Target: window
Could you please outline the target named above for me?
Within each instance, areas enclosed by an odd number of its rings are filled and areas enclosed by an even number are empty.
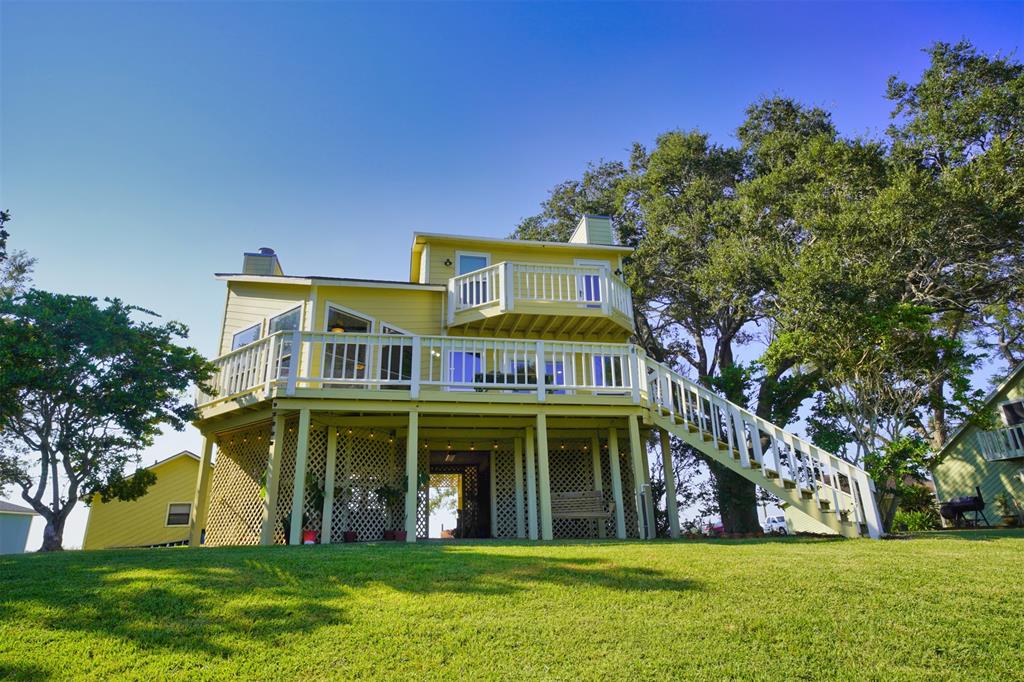
[[[185,526],[189,525],[191,507],[191,503],[173,503],[168,505],[168,510],[166,524],[168,526]]]
[[[625,386],[622,359],[618,356],[602,356],[596,355],[593,358],[594,370],[594,386],[611,387],[621,387]]]
[[[577,276],[577,283],[579,299],[580,300],[589,304],[598,304],[603,300],[602,283],[603,278],[606,277],[610,267],[608,261],[576,259],[575,265],[598,268],[602,270],[604,274],[581,274]],[[600,307],[597,305],[589,305],[586,307]]]
[[[405,385],[396,385],[392,382],[400,382],[404,384],[411,382],[412,366],[412,347],[410,343],[404,342],[399,342],[392,344],[384,343],[381,347],[379,378],[385,383],[382,387],[386,389],[403,389]],[[406,333],[387,325],[381,325],[381,334],[386,335],[406,336]]]
[[[256,324],[233,335],[231,349],[232,351],[255,342],[260,338],[261,324]]]
[[[301,318],[301,306],[270,318],[268,326],[268,334],[285,331],[293,331],[299,329]],[[280,340],[280,352],[278,364],[278,378],[288,377],[291,369],[292,355],[292,338],[286,335]]]
[[[474,306],[483,304],[489,301],[488,294],[487,280],[485,276],[479,276],[461,282],[459,294],[462,306]],[[457,253],[457,275],[463,275],[482,270],[490,265],[490,254],[480,253]]]
[[[458,265],[457,274],[462,275],[488,267],[490,260],[489,254],[471,253],[461,253],[457,255]]]
[[[350,341],[340,341],[324,344],[326,378],[345,380],[367,379],[366,371],[368,351],[367,343],[354,339]],[[372,321],[334,306],[329,306],[327,318],[327,331],[336,334],[370,334],[372,326]]]
[[[1005,403],[1001,406],[1005,423],[1008,426],[1012,426],[1024,424],[1024,400],[1009,402]]]

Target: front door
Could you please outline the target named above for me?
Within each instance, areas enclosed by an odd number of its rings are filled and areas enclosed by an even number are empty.
[[[603,290],[607,281],[607,277],[610,272],[610,266],[607,261],[597,260],[575,259],[575,265],[597,268],[601,270],[601,274],[581,274],[577,276],[578,299],[588,307],[601,307],[601,303],[607,296],[607,292]]]

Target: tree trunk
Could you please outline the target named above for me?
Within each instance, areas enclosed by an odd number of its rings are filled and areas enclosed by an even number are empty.
[[[724,531],[732,533],[746,533],[755,532],[761,529],[757,511],[756,487],[754,483],[723,465],[708,459],[709,468],[715,479],[716,496]]]
[[[62,544],[64,525],[63,519],[58,521],[48,520],[44,529],[43,536],[43,542],[40,551],[46,552],[51,551],[59,551],[63,550]]]

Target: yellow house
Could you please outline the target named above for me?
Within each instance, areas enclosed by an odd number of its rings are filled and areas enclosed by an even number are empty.
[[[184,544],[189,538],[189,529],[200,466],[200,458],[192,452],[184,451],[145,467],[156,475],[156,481],[141,498],[131,501],[114,500],[104,503],[97,496],[90,505],[82,549],[116,548]],[[207,462],[207,474],[212,473],[213,465]]]
[[[621,273],[631,249],[613,244],[611,219],[586,215],[568,243],[507,240],[445,234],[413,234],[407,281],[286,276],[273,249],[245,254],[241,272],[217,274],[227,288],[214,393],[198,396],[204,463],[217,451],[216,471],[201,471],[191,532],[194,546],[205,523],[207,545],[298,543],[308,536],[339,543],[348,533],[369,541],[393,532],[410,543],[430,533],[427,509],[430,476],[458,476],[460,537],[534,538],[654,537],[648,445],[665,457],[672,437],[682,439],[778,495],[786,503],[835,532],[850,536],[881,534],[870,481],[865,472],[729,402],[647,356],[635,343],[632,294]],[[679,535],[672,476],[667,482],[672,536]]]
[[[985,504],[984,515],[992,525],[999,523],[1003,510],[996,499],[1005,495],[1011,509],[1024,507],[1024,362],[1015,368],[1008,376],[986,399],[986,406],[996,412],[996,423],[986,429],[967,423],[950,437],[940,452],[941,462],[933,473],[938,499],[943,502],[966,496],[975,496],[978,490]]]

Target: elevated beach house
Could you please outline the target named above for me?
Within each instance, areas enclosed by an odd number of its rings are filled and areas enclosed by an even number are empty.
[[[631,250],[613,243],[610,219],[583,217],[569,244],[416,233],[412,239],[407,282],[287,275],[272,249],[245,254],[241,272],[217,275],[227,288],[214,394],[199,396],[204,463],[217,447],[216,469],[201,466],[189,533],[195,546],[204,528],[207,545],[334,542],[395,537],[411,542],[430,534],[427,506],[431,477],[459,480],[457,537],[530,538],[653,538],[654,530],[648,444],[652,453],[668,457],[670,438],[680,438],[779,496],[786,505],[836,533],[853,536],[881,534],[871,483],[865,472],[729,402],[652,359],[631,342],[634,331],[633,302],[621,270]],[[666,483],[673,536],[679,533],[671,472]]]

